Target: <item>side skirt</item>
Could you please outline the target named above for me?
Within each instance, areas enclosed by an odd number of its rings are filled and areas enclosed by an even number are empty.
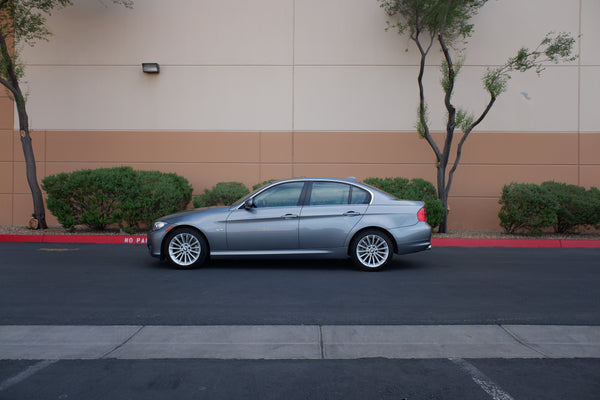
[[[229,251],[212,251],[210,255],[211,258],[238,258],[236,257],[250,258],[254,257],[259,258],[263,257],[264,258],[347,258],[348,256],[345,248],[340,248],[336,249],[300,249],[290,250],[251,250]]]

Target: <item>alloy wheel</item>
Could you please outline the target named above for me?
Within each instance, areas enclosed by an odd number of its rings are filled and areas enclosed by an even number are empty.
[[[357,258],[361,265],[367,268],[377,268],[383,266],[387,261],[390,256],[390,250],[388,242],[381,236],[376,234],[370,234],[361,238],[357,243],[355,252]]]
[[[199,239],[193,234],[186,232],[181,232],[172,237],[169,243],[168,248],[169,256],[173,263],[185,267],[193,265],[199,260],[202,253],[202,246]]]

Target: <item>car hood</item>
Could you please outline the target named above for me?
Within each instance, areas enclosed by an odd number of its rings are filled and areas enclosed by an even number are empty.
[[[193,217],[197,217],[220,214],[227,214],[230,212],[231,206],[227,206],[223,207],[213,207],[199,208],[180,212],[164,216],[155,221],[169,221],[174,222],[178,220]]]

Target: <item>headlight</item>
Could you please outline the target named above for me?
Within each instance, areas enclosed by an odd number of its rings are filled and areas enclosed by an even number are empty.
[[[163,221],[156,221],[158,222],[154,222],[151,229],[153,231],[157,231],[161,229],[167,225],[167,223]]]

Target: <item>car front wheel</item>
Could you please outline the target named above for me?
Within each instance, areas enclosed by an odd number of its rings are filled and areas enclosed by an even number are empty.
[[[208,254],[208,244],[202,235],[193,229],[187,228],[181,228],[170,234],[165,243],[165,248],[166,258],[174,265],[179,268],[186,269],[197,267],[201,265],[206,261]]]
[[[350,254],[355,265],[364,270],[375,271],[383,269],[391,260],[393,256],[393,246],[391,240],[386,234],[377,230],[367,230],[357,235],[352,241]]]

